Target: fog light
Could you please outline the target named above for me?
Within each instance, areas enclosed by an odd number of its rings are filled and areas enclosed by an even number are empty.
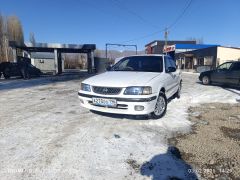
[[[80,103],[84,104],[84,103],[83,99],[80,99]]]
[[[143,111],[144,110],[144,106],[139,105],[135,105],[137,106],[134,106],[135,111]]]

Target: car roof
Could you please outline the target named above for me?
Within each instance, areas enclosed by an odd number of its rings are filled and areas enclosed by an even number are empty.
[[[235,60],[231,60],[227,61],[221,64],[228,63],[240,63],[240,61],[235,61],[237,60],[233,61]]]
[[[138,54],[140,55],[135,55],[125,56],[121,58],[127,57],[131,57],[144,56],[148,57],[149,56],[159,56],[157,57],[162,56],[166,56],[168,55],[160,54]]]

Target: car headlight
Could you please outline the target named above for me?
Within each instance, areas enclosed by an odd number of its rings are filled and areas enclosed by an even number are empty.
[[[144,87],[127,87],[124,92],[125,95],[147,95],[152,94],[152,88],[148,86]]]
[[[81,89],[82,91],[86,91],[91,92],[91,86],[89,84],[81,83]]]

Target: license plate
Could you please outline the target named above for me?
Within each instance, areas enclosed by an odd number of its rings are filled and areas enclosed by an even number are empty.
[[[112,107],[116,107],[117,106],[117,102],[116,99],[112,99],[98,98],[92,98],[92,103],[95,105],[101,106]]]

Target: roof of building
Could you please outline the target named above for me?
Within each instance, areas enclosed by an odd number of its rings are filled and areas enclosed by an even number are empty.
[[[36,44],[29,43],[25,43],[26,46],[30,48],[31,47],[44,48],[65,49],[80,49],[84,48],[89,49],[94,49],[96,48],[94,44],[68,44],[52,43],[34,43]]]
[[[78,53],[86,53],[90,51],[94,51],[96,49],[96,45],[94,44],[68,44],[50,43],[36,43],[34,44],[30,43],[20,44],[14,41],[9,41],[9,46],[16,48],[17,48],[31,52],[53,52],[55,48],[56,49],[62,52],[71,53],[77,52]]]
[[[240,51],[240,48],[233,47],[229,47],[217,45],[213,45],[208,47],[203,48],[193,49],[189,51],[183,52],[185,54],[197,53],[208,52],[216,48],[217,47],[221,47],[231,49],[235,49]]]
[[[240,47],[236,47],[226,46],[220,46],[218,47],[229,48],[236,49],[240,50]]]
[[[196,40],[168,40],[167,43],[168,45],[181,44],[197,44]],[[157,45],[165,45],[165,40],[155,40],[145,45],[145,47],[146,47],[152,44],[157,43]]]
[[[220,45],[205,44],[175,44],[175,48],[178,49],[200,49],[212,47],[218,46]]]

